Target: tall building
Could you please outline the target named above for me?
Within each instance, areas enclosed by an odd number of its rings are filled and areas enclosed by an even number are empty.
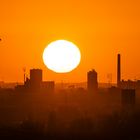
[[[23,92],[29,91],[29,92],[44,93],[54,93],[55,91],[55,82],[53,81],[43,81],[42,78],[43,80],[42,75],[43,71],[40,69],[31,69],[30,72],[30,78],[26,77],[26,81],[25,81],[24,85],[19,85],[15,87],[16,91]]]
[[[97,72],[94,70],[90,71],[87,73],[87,89],[89,93],[97,93],[98,89],[98,83],[97,76]]]
[[[40,89],[42,84],[42,70],[40,69],[31,69],[30,72],[30,87],[33,89]]]
[[[118,54],[117,59],[117,87],[120,87],[121,81],[121,56],[122,55]]]

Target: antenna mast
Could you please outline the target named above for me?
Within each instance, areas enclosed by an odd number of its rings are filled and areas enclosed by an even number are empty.
[[[24,66],[23,70],[24,76],[24,83],[25,85],[26,77],[26,68]]]

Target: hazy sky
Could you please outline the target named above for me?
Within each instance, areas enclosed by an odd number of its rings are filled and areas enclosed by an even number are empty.
[[[122,54],[122,79],[133,79],[140,78],[140,7],[140,0],[109,0],[102,1],[86,0],[10,0],[0,0],[0,37],[2,38],[2,42],[0,42],[0,80],[4,80],[8,82],[19,82],[23,81],[23,73],[22,68],[26,67],[28,73],[30,68],[41,68],[44,72],[44,80],[55,80],[58,82],[64,81],[65,82],[73,82],[86,81],[86,72],[93,68],[99,73],[99,82],[107,82],[107,74],[112,73],[114,83],[116,79],[116,56],[118,52]],[[42,54],[44,49],[48,43],[58,39],[66,39],[72,41],[80,48],[82,56],[81,62],[78,68],[71,73],[63,74],[57,74],[47,69],[44,64],[42,58]]]

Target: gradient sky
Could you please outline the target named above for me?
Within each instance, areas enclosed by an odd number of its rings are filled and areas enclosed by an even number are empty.
[[[28,73],[30,68],[41,68],[44,72],[44,80],[54,80],[58,82],[64,81],[65,82],[73,82],[86,81],[86,72],[93,68],[99,73],[99,82],[108,82],[107,74],[112,73],[114,83],[116,80],[116,56],[118,52],[122,54],[122,79],[136,79],[140,78],[140,7],[140,0],[104,0],[95,1],[93,0],[0,0],[0,37],[3,39],[0,43],[0,80],[4,80],[7,82],[23,82],[23,73],[22,68],[26,67]],[[64,74],[57,74],[47,69],[43,63],[42,56],[43,51],[47,44],[58,39],[66,39],[75,43],[80,48],[82,56],[82,59],[79,67],[70,73]]]

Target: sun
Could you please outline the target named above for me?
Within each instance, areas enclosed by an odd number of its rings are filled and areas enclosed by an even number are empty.
[[[76,68],[79,64],[81,59],[81,54],[79,48],[73,43],[69,41],[63,40],[59,40],[55,41],[49,44],[45,49],[43,53],[43,59],[44,63],[47,67],[49,69],[57,73],[66,73],[70,72]]]

